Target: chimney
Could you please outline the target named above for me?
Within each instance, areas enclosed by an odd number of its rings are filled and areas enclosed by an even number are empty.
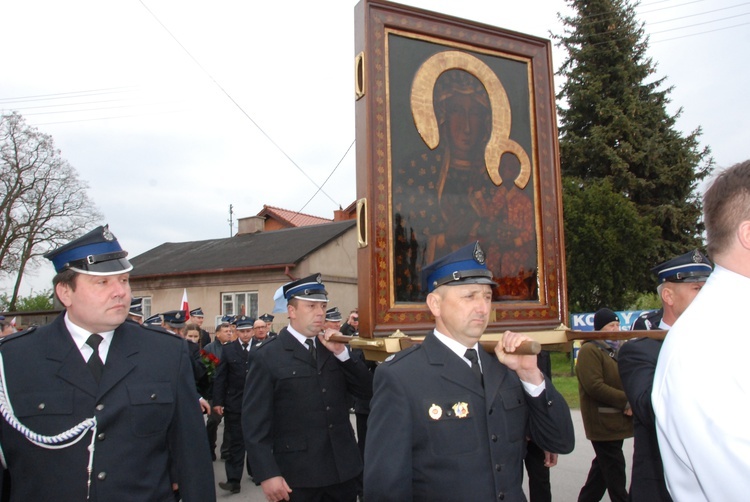
[[[336,222],[343,221],[351,219],[355,219],[356,215],[352,215],[347,212],[346,210],[340,209],[338,210],[334,210],[334,214],[333,221]]]
[[[238,230],[237,235],[249,234],[256,233],[264,231],[265,223],[265,217],[259,216],[249,216],[251,217],[240,218],[237,220],[238,224]]]

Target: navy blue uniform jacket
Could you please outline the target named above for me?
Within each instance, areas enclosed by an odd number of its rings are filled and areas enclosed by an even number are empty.
[[[656,431],[655,417],[651,399],[651,395],[658,356],[662,346],[663,341],[648,338],[632,339],[623,345],[618,352],[618,367],[624,390],[632,409],[634,418],[634,443],[633,466],[631,478],[630,499],[634,501],[672,501],[666,486]]]
[[[320,341],[316,342],[317,354],[317,367],[313,362],[310,354],[300,342],[284,328],[276,338],[268,340],[251,352],[242,413],[243,433],[254,478],[259,482],[275,476],[283,476],[290,487],[322,487],[350,480],[362,471],[362,462],[351,424],[347,392],[359,398],[368,399],[372,396],[372,374],[361,360],[352,358],[342,363]]]
[[[217,366],[213,387],[213,406],[224,406],[224,413],[241,413],[242,407],[243,395],[248,368],[247,354],[243,349],[240,340],[238,339],[223,346],[221,363]]]
[[[365,450],[364,499],[369,502],[444,501],[526,501],[522,488],[523,466],[528,435],[542,449],[556,453],[569,453],[574,447],[574,431],[568,405],[546,376],[546,389],[539,397],[532,397],[525,392],[518,376],[492,356],[480,349],[484,388],[466,363],[430,333],[421,344],[401,352],[379,366],[376,372]]]
[[[48,325],[6,338],[0,345],[10,402],[20,422],[36,433],[52,436],[65,431],[88,418],[97,417],[97,425],[90,500],[96,502],[163,502],[173,499],[168,467],[172,461],[183,502],[204,502],[215,499],[213,470],[187,346],[184,340],[161,330],[151,330],[127,320],[115,330],[100,383],[96,382],[66,327],[63,313]],[[92,432],[88,431],[82,440],[69,448],[50,450],[34,445],[8,424],[6,420],[0,418],[0,440],[8,466],[11,488],[11,502],[40,501],[75,502],[86,501],[88,452]]]

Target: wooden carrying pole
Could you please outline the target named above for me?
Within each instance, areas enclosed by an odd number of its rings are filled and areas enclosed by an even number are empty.
[[[541,350],[541,345],[539,342],[532,340],[522,342],[520,346],[516,348],[514,354],[521,355],[537,355]],[[421,343],[421,340],[408,337],[403,337],[399,339],[400,347],[402,350],[416,344]],[[498,342],[489,340],[483,340],[479,343],[485,351],[491,354],[494,354],[494,349]],[[348,336],[338,334],[334,334],[328,339],[335,342],[348,344],[353,338]]]

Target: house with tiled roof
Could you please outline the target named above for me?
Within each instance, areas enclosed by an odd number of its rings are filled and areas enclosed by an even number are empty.
[[[338,306],[343,313],[357,307],[356,225],[353,205],[345,210],[339,210],[331,220],[266,206],[255,216],[238,220],[238,233],[230,238],[225,238],[163,244],[130,259],[134,267],[130,279],[133,296],[144,298],[144,314],[152,314],[180,308],[183,291],[187,290],[190,308],[201,307],[205,315],[204,328],[212,332],[217,320],[224,315],[247,315],[253,317],[272,312],[274,304],[273,297],[276,290],[286,282],[320,272],[328,290],[331,306]],[[273,326],[276,331],[287,324],[286,313],[276,313]]]

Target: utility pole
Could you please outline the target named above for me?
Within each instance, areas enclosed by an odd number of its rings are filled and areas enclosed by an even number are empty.
[[[233,206],[231,203],[229,206],[229,221],[228,219],[230,232],[228,237],[232,237],[233,233]]]

